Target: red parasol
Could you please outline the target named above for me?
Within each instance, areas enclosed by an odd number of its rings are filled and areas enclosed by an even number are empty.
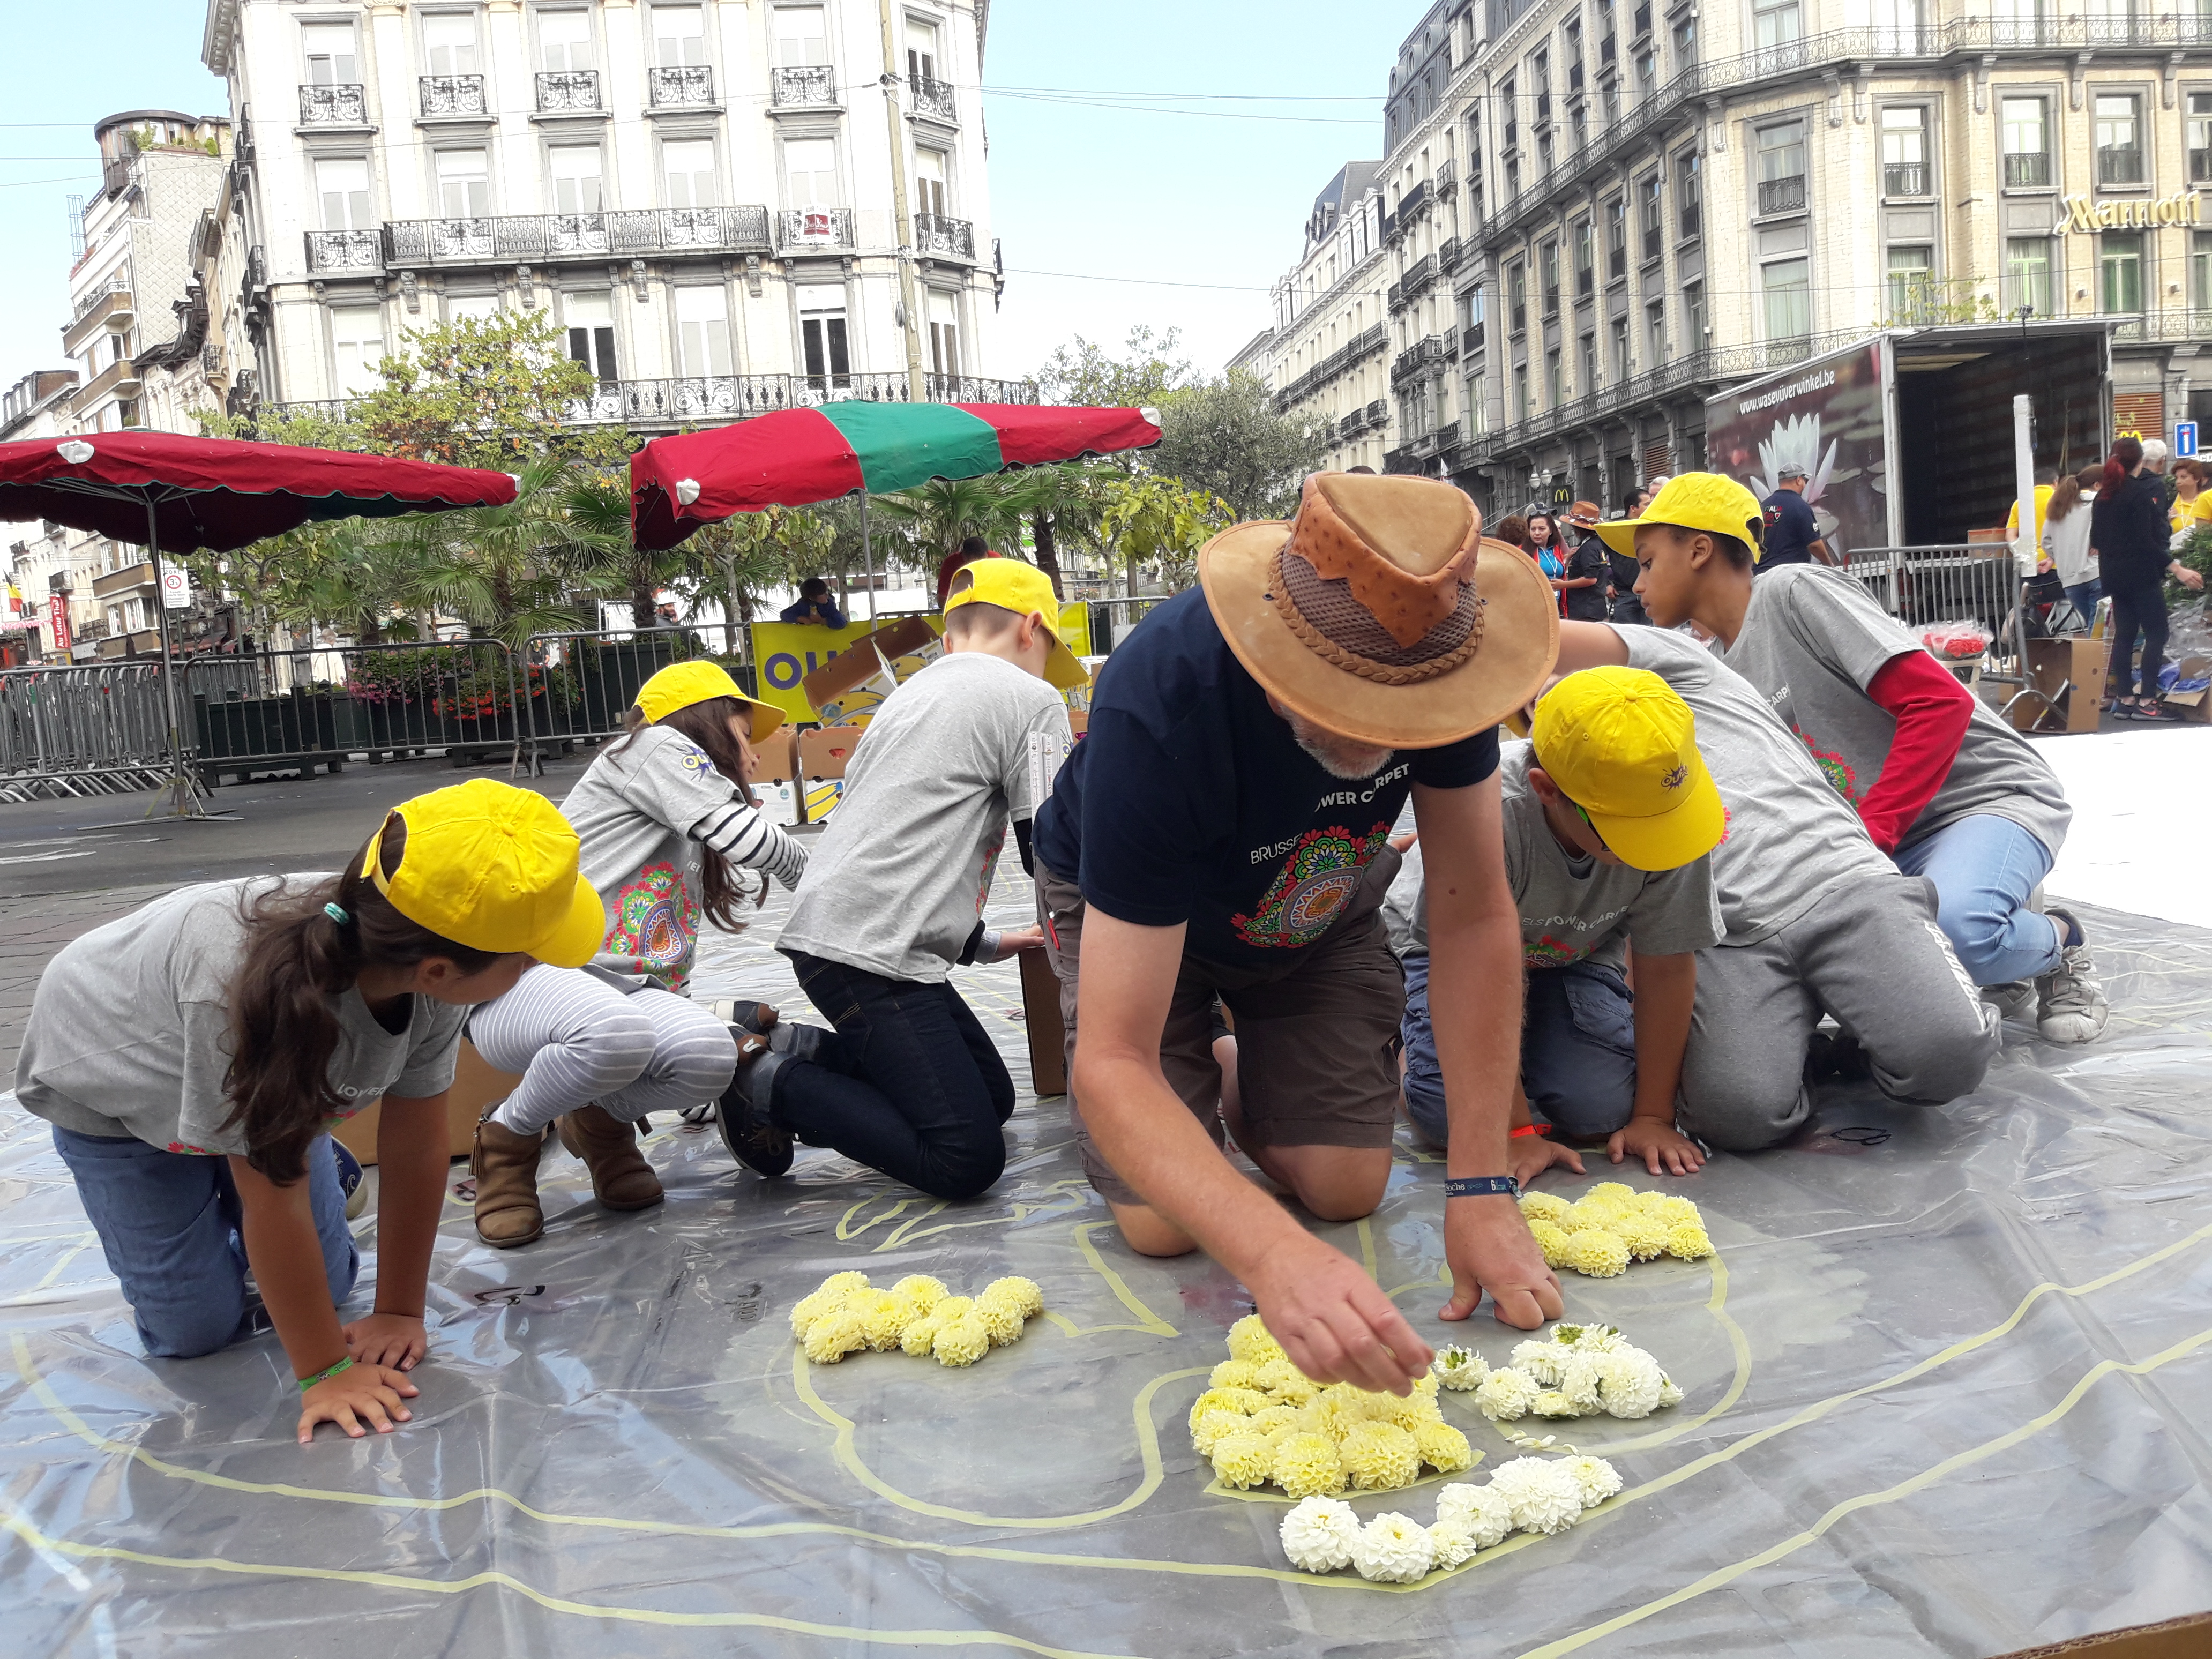
[[[377,456],[135,429],[76,438],[0,443],[0,520],[43,519],[147,547],[158,596],[161,552],[228,551],[313,520],[509,504],[516,498],[516,483],[508,474]],[[197,787],[185,767],[180,711],[173,673],[166,603],[157,605],[171,749],[177,765],[170,784],[173,811],[198,813]]]

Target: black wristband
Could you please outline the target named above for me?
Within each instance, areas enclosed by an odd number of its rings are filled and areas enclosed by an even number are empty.
[[[1444,1184],[1446,1199],[1477,1196],[1504,1195],[1517,1199],[1521,1190],[1517,1180],[1510,1176],[1448,1178]]]

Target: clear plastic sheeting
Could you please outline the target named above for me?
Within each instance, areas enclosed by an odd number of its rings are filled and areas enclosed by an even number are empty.
[[[2100,1043],[2059,1051],[2017,1023],[1983,1091],[1946,1110],[1893,1108],[1861,1087],[1832,1090],[1802,1142],[1762,1158],[1720,1158],[1689,1182],[1721,1254],[1565,1285],[1570,1316],[1615,1322],[1665,1365],[1688,1398],[1646,1422],[1556,1425],[1563,1439],[1614,1460],[1626,1489],[1562,1537],[1519,1537],[1413,1587],[1291,1571],[1275,1539],[1282,1500],[1215,1488],[1183,1422],[1247,1297],[1204,1258],[1150,1261],[1127,1253],[1079,1173],[1062,1102],[1023,1102],[1006,1179],[981,1202],[934,1203],[817,1151],[779,1183],[736,1175],[714,1131],[659,1122],[649,1145],[669,1201],[635,1216],[602,1213],[572,1158],[548,1157],[546,1237],[514,1253],[481,1247],[456,1197],[432,1273],[433,1344],[413,1421],[388,1437],[294,1443],[296,1395],[272,1338],[198,1362],[147,1362],[43,1128],[10,1111],[0,1151],[0,1291],[9,1310],[0,1580],[9,1654],[861,1655],[921,1647],[1057,1654],[1981,1655],[2200,1610],[2212,1601],[2212,1176],[2204,1157],[2212,934],[2089,912],[2115,1014]],[[787,1333],[792,1302],[843,1268],[935,1274],[963,1291],[1011,1272],[1042,1284],[1048,1310],[1023,1340],[962,1371],[888,1352],[810,1369]],[[1370,1267],[1431,1340],[1466,1340],[1498,1363],[1517,1339],[1490,1319],[1443,1325],[1441,1165],[1403,1144],[1387,1201],[1370,1221],[1322,1231]],[[758,929],[713,951],[696,994],[798,998],[774,955],[775,902]],[[1018,988],[1006,966],[959,977],[1025,1085]],[[1455,1394],[1443,1405],[1492,1468],[1516,1450]],[[1436,1483],[1353,1504],[1433,1517]],[[1002,875],[994,915],[1018,921],[1029,902]]]

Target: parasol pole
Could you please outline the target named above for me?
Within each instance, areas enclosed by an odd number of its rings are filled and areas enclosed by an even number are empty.
[[[872,622],[876,618],[872,552],[867,514],[867,492],[864,487],[860,493],[860,515],[863,540],[864,576],[866,585],[869,621]]]
[[[169,816],[182,817],[204,817],[198,804],[197,784],[187,769],[181,741],[182,721],[162,576],[155,502],[150,492],[144,497],[148,523],[148,550],[152,572],[160,644],[165,706],[168,720],[168,743],[173,767],[167,787]]]

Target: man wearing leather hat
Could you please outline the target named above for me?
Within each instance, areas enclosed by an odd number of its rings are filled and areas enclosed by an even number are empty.
[[[1358,1264],[1317,1240],[1221,1153],[1224,1133],[1316,1217],[1340,1222],[1370,1213],[1387,1185],[1399,1088],[1393,1045],[1404,990],[1378,912],[1397,860],[1389,836],[1410,794],[1425,851],[1431,936],[1431,996],[1452,1117],[1444,1233],[1455,1287],[1446,1318],[1465,1318],[1488,1289],[1504,1321],[1526,1329],[1559,1314],[1559,1291],[1515,1205],[1506,1149],[1520,1031],[1520,935],[1502,849],[1497,721],[1529,699],[1551,672],[1559,628],[1549,586],[1525,555],[1480,538],[1480,514],[1459,489],[1420,478],[1321,473],[1307,479],[1295,520],[1235,526],[1200,551],[1200,586],[1155,608],[1102,673],[1088,727],[1037,819],[1039,901],[1070,1036],[1072,1098],[1085,1166],[1133,1249],[1164,1256],[1203,1247],[1251,1290],[1268,1325],[1307,1374],[1402,1391],[1428,1363],[1428,1349]],[[1226,1102],[1208,1039],[1217,996],[1235,1024],[1238,1087]]]

